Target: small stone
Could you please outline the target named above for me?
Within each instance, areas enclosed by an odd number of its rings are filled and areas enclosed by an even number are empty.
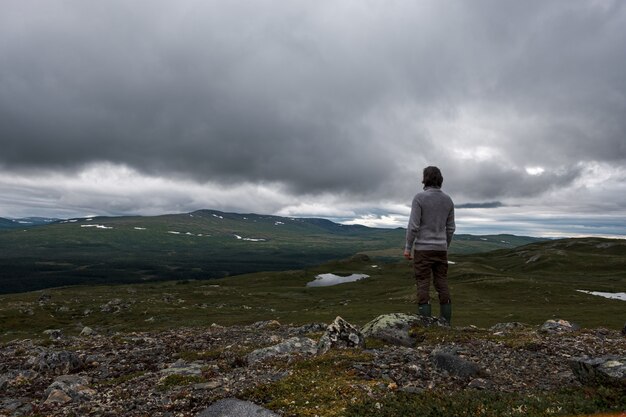
[[[80,334],[80,336],[89,336],[95,334],[95,331],[91,328],[87,326],[85,326],[82,330]]]
[[[52,389],[44,402],[44,405],[63,404],[73,401],[71,397],[61,390],[57,389]]]
[[[574,323],[560,319],[555,320],[548,320],[539,328],[539,332],[543,333],[552,334],[556,334],[572,332],[580,330],[580,326]]]
[[[454,354],[442,351],[433,353],[433,361],[438,368],[445,371],[462,378],[472,378],[479,375],[481,371],[478,365],[474,363],[461,358]]]
[[[61,339],[63,334],[61,330],[59,329],[46,329],[48,330],[44,330],[43,333],[44,334],[48,335],[51,340],[56,340]]]
[[[502,332],[503,333],[511,331],[519,330],[523,329],[527,327],[525,324],[518,322],[506,322],[504,323],[498,323],[490,328],[490,332],[498,333]]]
[[[192,385],[193,389],[198,390],[212,390],[222,386],[222,382],[218,380],[214,380],[207,382],[203,383],[199,383]]]
[[[190,362],[188,363],[181,359],[179,359],[168,367],[159,371],[163,374],[170,375],[195,376],[200,376],[206,363],[198,361]]]
[[[470,388],[480,390],[484,390],[489,389],[493,386],[492,382],[486,379],[482,378],[475,378],[468,383],[468,388]]]

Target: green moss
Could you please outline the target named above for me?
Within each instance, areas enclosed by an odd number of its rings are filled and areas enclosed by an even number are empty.
[[[210,361],[219,359],[223,353],[223,349],[211,349],[213,350],[199,351],[183,351],[176,354],[175,357],[180,358],[188,362],[202,360],[206,360]]]
[[[408,394],[400,392],[391,393],[380,399],[369,399],[359,404],[350,405],[344,415],[348,417],[388,417],[405,416],[438,417],[443,415],[463,417],[536,417],[561,416],[598,413],[624,410],[626,406],[626,389],[600,387],[564,390],[557,392],[540,392],[525,395],[517,393],[499,393],[480,391],[465,391],[452,394],[441,392],[428,392],[421,394]]]
[[[143,375],[147,372],[144,371],[138,371],[127,374],[118,377],[105,380],[98,383],[99,386],[103,387],[107,387],[116,386],[125,383]]]
[[[287,415],[308,416],[341,416],[350,404],[357,401],[364,401],[368,392],[375,383],[374,381],[362,381],[357,379],[351,367],[352,363],[371,361],[372,356],[359,350],[332,351],[321,356],[294,364],[289,376],[277,382],[260,386],[243,395],[256,402],[265,404],[270,409],[279,410]]]
[[[184,386],[207,381],[203,377],[195,375],[182,375],[172,374],[174,375],[169,375],[160,380],[158,386],[158,390],[165,391],[176,386]]]

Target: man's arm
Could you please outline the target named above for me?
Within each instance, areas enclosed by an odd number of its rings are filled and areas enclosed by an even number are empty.
[[[411,212],[407,228],[405,249],[404,251],[404,255],[407,259],[411,259],[411,251],[420,226],[421,216],[421,207],[416,196],[413,200],[412,205]]]
[[[455,223],[454,207],[453,205],[448,215],[446,226],[446,230],[447,246],[449,247],[452,241],[452,238],[456,228]]]

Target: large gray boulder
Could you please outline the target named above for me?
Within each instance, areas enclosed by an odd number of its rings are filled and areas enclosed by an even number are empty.
[[[447,327],[448,325],[444,319],[413,314],[397,313],[392,313],[379,316],[365,325],[362,329],[362,333],[366,337],[377,339],[391,344],[412,347],[418,342],[418,338],[413,334],[411,330],[416,328],[441,327]]]
[[[354,326],[342,318],[337,316],[335,320],[330,324],[327,327],[318,344],[318,353],[325,353],[332,348],[337,348],[341,349],[350,348],[365,348],[365,339],[362,333]]]
[[[80,369],[85,365],[76,352],[69,351],[46,351],[35,357],[31,357],[27,364],[34,370],[44,373],[49,373],[58,375],[74,373]]]
[[[582,383],[603,383],[620,384],[626,386],[626,356],[613,356],[610,355],[594,358],[587,357],[573,358],[569,360],[569,364],[573,372]]]
[[[90,380],[88,377],[76,375],[63,375],[56,378],[52,384],[45,391],[46,400],[44,404],[64,403],[74,401],[88,400],[96,394],[96,391],[88,387]]]
[[[276,345],[264,348],[258,349],[248,354],[246,357],[248,364],[252,364],[272,358],[289,356],[293,354],[314,355],[317,353],[317,343],[312,339],[304,337],[293,337]]]
[[[248,401],[244,401],[234,398],[227,398],[218,401],[196,415],[196,417],[279,417],[279,415],[273,412]]]

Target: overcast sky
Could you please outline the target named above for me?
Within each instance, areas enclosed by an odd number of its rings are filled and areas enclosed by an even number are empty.
[[[626,236],[626,3],[619,0],[493,1],[241,0],[52,1],[4,0],[0,3],[0,217],[45,216],[61,217],[185,212],[203,208],[295,216],[317,216],[375,226],[405,226],[412,197],[420,189],[421,171],[426,165],[438,165],[444,174],[444,188],[456,202],[459,233],[512,233],[550,236],[583,235]]]

